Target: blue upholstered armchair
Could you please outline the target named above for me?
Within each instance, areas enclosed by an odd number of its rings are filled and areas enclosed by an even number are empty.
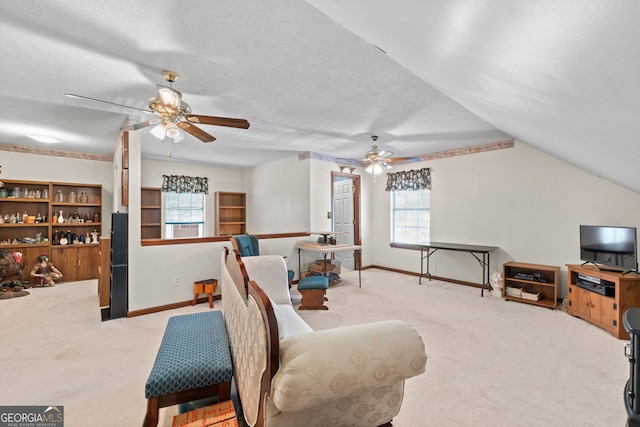
[[[233,248],[239,251],[242,257],[251,256],[256,256],[260,255],[259,250],[259,244],[258,240],[256,236],[246,234],[244,235],[229,236],[232,244]]]
[[[253,235],[245,234],[243,235],[230,235],[229,238],[231,242],[234,249],[238,250],[242,257],[253,256],[260,256],[259,243],[257,237]],[[288,270],[288,280],[290,285],[293,279],[295,274],[293,270]]]

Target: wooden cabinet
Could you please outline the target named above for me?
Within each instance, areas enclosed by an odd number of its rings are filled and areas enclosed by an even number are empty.
[[[504,283],[502,295],[506,300],[516,301],[555,309],[557,306],[557,287],[559,283],[559,277],[560,267],[553,266],[513,262],[504,263]]]
[[[75,281],[93,279],[98,278],[99,253],[99,249],[98,245],[92,244],[52,246],[51,251],[51,262],[62,272],[64,281]]]
[[[625,311],[633,306],[640,306],[640,275],[636,273],[629,273],[624,275],[620,272],[603,271],[592,265],[568,265],[568,302],[567,313],[593,323],[620,339],[630,339],[622,323],[622,318]],[[613,291],[613,295],[605,295],[593,290],[578,285],[580,274],[596,280],[594,282],[586,281],[597,286],[597,280],[602,281],[601,290],[605,283]]]
[[[215,236],[222,236],[244,234],[246,233],[246,194],[235,192],[215,192],[216,217],[215,222]]]
[[[142,187],[141,190],[141,239],[160,239],[162,235],[161,230],[162,221],[161,198],[161,188]]]
[[[67,234],[74,235],[80,240],[91,240],[91,232],[99,233],[101,229],[101,215],[102,185],[15,180],[3,180],[6,192],[0,192],[0,214],[3,218],[0,224],[0,247],[13,251],[22,252],[24,265],[23,280],[30,280],[29,271],[40,253],[48,254],[52,262],[64,275],[61,281],[82,280],[97,278],[97,273],[91,269],[90,263],[97,265],[98,255],[98,245],[85,242],[83,245],[73,245],[73,241],[66,245],[54,245],[54,237]],[[67,254],[61,251],[68,248],[76,248]],[[57,222],[62,213],[63,223]],[[61,250],[52,251],[60,246]]]
[[[100,234],[102,214],[101,208],[102,198],[102,186],[98,185],[52,182],[51,187],[51,212],[52,216],[51,227],[51,260],[63,274],[63,281],[72,281],[94,279],[98,277],[96,266],[99,264],[99,251],[97,238],[92,237]],[[59,222],[62,216],[63,222]],[[63,245],[65,239],[67,244]]]
[[[49,218],[49,199],[50,185],[46,182],[3,180],[4,186],[0,199],[0,214],[2,218],[0,225],[0,247],[4,248],[13,252],[22,252],[24,266],[22,280],[29,280],[30,267],[35,264],[37,256],[41,253],[49,253],[49,239],[50,235]]]

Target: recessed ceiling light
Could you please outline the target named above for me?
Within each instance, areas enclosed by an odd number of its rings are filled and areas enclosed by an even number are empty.
[[[33,135],[27,134],[26,136],[30,138],[39,142],[46,143],[60,143],[61,141],[53,137],[45,135]]]

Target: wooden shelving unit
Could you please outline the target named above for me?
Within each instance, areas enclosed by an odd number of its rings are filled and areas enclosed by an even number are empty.
[[[553,266],[513,262],[504,263],[504,284],[502,292],[502,296],[507,300],[521,302],[555,309],[557,306],[557,289],[559,282],[560,270],[560,266]]]
[[[28,281],[31,267],[40,253],[46,253],[64,276],[62,281],[84,280],[97,278],[98,271],[94,267],[99,261],[98,244],[91,244],[91,235],[95,232],[99,234],[101,229],[102,185],[2,179],[9,194],[0,199],[0,214],[3,218],[3,222],[0,226],[0,248],[22,252],[24,267],[22,279]],[[70,242],[66,245],[54,244],[55,233],[76,236],[77,244]],[[12,223],[4,217],[19,214],[27,214],[27,222]],[[21,195],[17,198],[13,193],[16,188],[20,189]],[[64,222],[58,223],[61,211]],[[37,222],[38,216],[42,222]]]
[[[630,308],[640,306],[640,275],[632,272],[624,275],[620,272],[613,272],[601,270],[592,265],[568,265],[568,302],[567,313],[574,316],[579,317],[595,325],[600,327],[619,339],[629,340],[629,335],[622,323],[623,314]],[[579,273],[613,284],[615,288],[613,296],[606,296],[577,285]]]
[[[141,189],[141,239],[160,239],[162,234],[161,229],[162,224],[161,195],[161,188],[143,187]]]
[[[246,193],[232,192],[215,192],[215,199],[216,212],[215,225],[215,236],[222,236],[244,234],[246,233]]]

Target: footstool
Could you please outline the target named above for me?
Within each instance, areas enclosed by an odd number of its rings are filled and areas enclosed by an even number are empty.
[[[328,288],[328,278],[324,276],[309,276],[301,279],[298,282],[297,288],[302,296],[302,301],[299,310],[329,310],[324,304],[326,291]]]
[[[193,287],[193,292],[194,296],[193,300],[191,304],[193,307],[197,302],[198,296],[201,294],[207,294],[208,296],[209,307],[212,308],[214,307],[213,298],[213,293],[215,293],[217,286],[217,279],[207,279],[203,280],[194,282]]]
[[[220,310],[170,317],[152,369],[145,386],[145,396],[147,400],[147,410],[143,425],[144,427],[157,426],[160,408],[218,395],[219,402],[230,400],[230,388],[233,371],[228,339],[223,316]]]

